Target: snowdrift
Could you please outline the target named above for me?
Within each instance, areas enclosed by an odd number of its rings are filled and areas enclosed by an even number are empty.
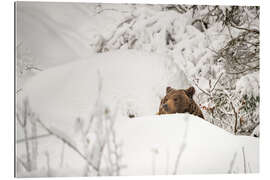
[[[198,117],[187,114],[174,114],[172,115],[150,116],[148,117],[136,118],[120,124],[118,134],[119,138],[123,140],[123,163],[127,164],[127,168],[122,170],[122,175],[146,175],[157,174],[161,175],[168,174],[188,174],[211,173],[255,173],[259,171],[259,142],[258,138],[243,136],[235,136],[218,127],[217,127]]]
[[[22,97],[27,98],[33,111],[37,113],[44,122],[56,127],[63,127],[63,120],[66,125],[67,131],[72,132],[73,129],[69,129],[74,125],[74,120],[79,117],[83,118],[87,118],[96,107],[101,102],[112,111],[117,108],[121,116],[126,117],[130,114],[137,116],[152,115],[158,111],[160,100],[164,95],[166,87],[169,85],[176,88],[188,88],[188,81],[183,72],[178,70],[170,59],[155,54],[130,50],[122,50],[118,51],[96,55],[89,59],[64,65],[49,69],[40,73],[34,77],[25,85]],[[19,98],[18,102],[22,101]]]
[[[81,150],[80,138],[77,134],[75,125],[77,117],[86,122],[97,107],[104,106],[112,112],[116,112],[114,126],[117,140],[122,143],[121,150],[123,168],[118,175],[136,175],[206,173],[250,173],[258,172],[258,139],[250,137],[243,137],[235,136],[197,117],[187,114],[180,114],[156,116],[161,97],[165,94],[165,88],[169,85],[176,88],[188,88],[188,82],[183,72],[176,69],[172,61],[162,56],[144,52],[122,50],[113,52],[100,54],[88,59],[49,69],[40,73],[28,81],[23,88],[23,92],[18,100],[19,105],[27,97],[32,111],[36,113],[42,122],[76,146]],[[33,172],[18,174],[19,177],[26,176],[84,176],[85,162],[78,154],[68,147],[63,148],[63,143],[55,137],[39,139],[38,170]],[[18,145],[17,154],[23,154],[23,148]],[[89,135],[93,146],[97,146],[96,141]],[[50,158],[50,170],[47,166],[48,154]],[[135,118],[128,118],[129,113],[135,114]],[[65,159],[60,163],[63,150]],[[104,156],[102,163],[107,160]]]
[[[120,175],[155,175],[178,174],[222,173],[255,173],[259,172],[259,142],[258,138],[243,136],[235,136],[195,116],[187,114],[176,114],[172,115],[150,116],[131,119],[126,119],[126,121],[116,124],[117,139],[121,141],[122,147],[121,151],[123,158],[120,163],[125,167],[120,171]],[[83,170],[84,164],[76,154],[67,151],[68,155],[65,164],[65,168],[59,168],[57,165],[60,153],[56,153],[58,148],[52,147],[55,148],[55,159],[51,158],[54,163],[50,170],[50,176],[84,176]],[[47,176],[47,170],[44,168],[38,171],[19,175],[24,177],[43,176]],[[41,164],[46,162],[40,162]]]

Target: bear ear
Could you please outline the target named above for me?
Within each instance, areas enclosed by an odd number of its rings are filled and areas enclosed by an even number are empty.
[[[186,88],[185,92],[187,95],[188,96],[191,98],[193,98],[193,96],[195,93],[195,88],[193,87],[191,87],[187,89]]]
[[[166,88],[166,94],[168,94],[170,92],[176,90],[174,89],[169,86]]]

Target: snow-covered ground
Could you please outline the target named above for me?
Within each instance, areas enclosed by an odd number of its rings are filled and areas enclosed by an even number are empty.
[[[120,171],[120,175],[155,175],[178,174],[218,173],[255,173],[259,172],[259,142],[258,138],[243,136],[235,136],[197,117],[187,114],[174,114],[176,115],[149,116],[131,119],[127,119],[123,122],[116,124],[116,137],[122,143],[121,153],[123,157],[120,163],[125,167]],[[67,148],[65,151],[66,158],[63,167],[59,168],[60,160],[60,150],[55,147],[47,147],[52,145],[58,141],[52,139],[48,139],[46,145],[39,148],[46,149],[51,155],[51,168],[50,172],[52,176],[84,176],[84,162],[78,155]],[[39,165],[41,170],[30,173],[21,174],[21,176],[47,176],[48,172],[46,165],[45,157],[39,159]],[[46,141],[41,141],[42,145]]]
[[[77,117],[86,118],[94,111],[99,101],[106,105],[111,110],[118,108],[121,115],[126,117],[130,114],[137,116],[152,115],[158,112],[161,97],[165,95],[166,86],[171,86],[177,88],[188,88],[188,82],[183,72],[179,71],[174,68],[174,64],[169,59],[154,54],[143,52],[139,52],[134,50],[124,51],[118,51],[96,55],[87,59],[57,67],[48,69],[48,70],[40,73],[31,79],[25,84],[22,96],[23,98],[27,97],[30,103],[31,109],[38,114],[42,120],[58,127],[62,127],[62,121],[69,125],[66,130],[72,133],[72,128],[74,121]],[[18,101],[23,103],[23,100]]]
[[[38,139],[37,167],[28,173],[22,168],[16,170],[18,177],[110,175],[145,175],[168,174],[223,173],[254,173],[259,172],[259,139],[245,136],[236,136],[202,119],[188,114],[156,115],[161,99],[165,94],[166,87],[171,86],[177,89],[188,88],[192,83],[189,78],[197,70],[203,73],[208,69],[200,69],[201,64],[208,64],[211,51],[207,49],[209,34],[201,32],[192,26],[188,15],[181,16],[175,12],[165,13],[158,13],[147,8],[137,8],[133,15],[137,17],[138,22],[123,25],[112,37],[107,45],[122,45],[122,50],[111,50],[107,52],[95,53],[92,47],[93,43],[98,47],[100,40],[113,31],[112,27],[118,26],[124,19],[129,19],[129,12],[136,6],[130,5],[116,5],[104,4],[102,8],[91,4],[31,3],[26,2],[18,4],[17,12],[18,18],[18,52],[21,56],[16,57],[29,61],[42,70],[27,72],[22,76],[17,76],[17,86],[20,90],[17,94],[17,101],[18,111],[35,118],[42,122],[37,124],[37,135],[47,134],[46,128],[50,129],[51,135]],[[135,50],[128,50],[122,35],[124,31],[142,38],[137,41]],[[176,48],[170,52],[163,38],[167,31],[176,33]],[[26,143],[17,143],[16,155],[22,161],[27,161]],[[207,32],[217,34],[213,46],[219,46],[227,36],[223,35],[218,36],[216,30],[220,27],[214,27]],[[239,89],[249,83],[250,79],[257,79],[257,74],[243,78],[237,86]],[[24,139],[25,130],[17,122],[17,139]],[[171,25],[173,21],[179,29],[165,29],[161,24]],[[33,114],[23,111],[24,105],[29,105],[29,109]],[[156,33],[151,37],[147,37],[152,31]],[[135,25],[132,31],[126,27]],[[152,43],[143,41],[150,38]],[[90,165],[85,161],[84,157],[90,161]],[[98,31],[102,35],[94,35]],[[28,133],[33,130],[28,127]],[[97,166],[101,169],[93,170]],[[93,37],[97,39],[95,43]]]
[[[126,166],[120,171],[120,175],[134,175],[202,173],[253,172],[258,172],[258,139],[250,137],[240,137],[232,135],[225,131],[212,125],[204,120],[191,115],[183,114],[160,116],[153,115],[158,111],[160,96],[164,95],[165,87],[169,85],[179,88],[186,88],[188,84],[184,76],[178,70],[173,76],[169,70],[168,59],[148,53],[133,51],[115,51],[94,56],[88,60],[84,60],[49,69],[38,74],[25,85],[22,97],[27,97],[32,111],[36,113],[42,122],[59,134],[80,147],[80,139],[75,127],[76,119],[80,116],[86,126],[91,114],[100,105],[97,101],[110,110],[117,110],[115,129],[117,139],[122,145],[121,153],[123,157],[121,163]],[[40,169],[46,169],[46,153],[50,155],[50,168],[55,169],[59,168],[62,147],[62,143],[53,136],[39,141],[40,155],[38,159],[38,165]],[[66,146],[65,153],[65,160],[61,167],[71,168],[74,175],[83,175],[84,160]],[[65,170],[55,172],[51,171],[54,176],[69,176],[73,174],[65,174]],[[183,153],[177,164],[176,160],[182,146]],[[24,152],[21,144],[16,151],[20,154]],[[130,119],[127,113],[135,113],[135,118]],[[90,134],[89,139],[97,137]],[[43,175],[37,172],[38,177]]]
[[[259,151],[259,142],[258,138],[242,136],[235,136],[197,117],[187,114],[176,114],[172,115],[151,116],[140,118],[136,118],[128,121],[120,125],[119,132],[119,138],[123,140],[123,163],[127,164],[127,168],[122,171],[122,175],[129,175],[174,174],[222,173],[255,173],[259,171],[259,163],[258,159]],[[179,153],[181,154],[177,165],[177,160]]]

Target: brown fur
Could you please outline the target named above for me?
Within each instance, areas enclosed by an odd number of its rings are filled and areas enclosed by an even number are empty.
[[[187,112],[191,114],[195,115],[204,119],[204,117],[200,108],[195,102],[193,99],[193,95],[195,94],[195,90],[194,87],[191,87],[187,89],[182,89],[176,90],[170,87],[167,87],[166,90],[166,95],[161,101],[159,109],[158,115],[163,114],[185,113]]]

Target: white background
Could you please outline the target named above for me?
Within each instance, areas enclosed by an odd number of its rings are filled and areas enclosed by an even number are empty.
[[[202,4],[213,5],[217,4],[222,5],[261,5],[261,10],[260,21],[261,25],[260,29],[261,47],[261,72],[260,76],[261,90],[261,114],[260,116],[261,120],[260,155],[261,165],[259,174],[243,175],[184,175],[180,176],[134,177],[103,177],[101,178],[91,177],[91,179],[99,179],[103,180],[108,179],[127,179],[131,180],[139,178],[140,179],[180,179],[205,179],[209,180],[214,179],[240,179],[245,178],[246,180],[253,179],[269,179],[270,175],[270,150],[269,146],[270,142],[270,121],[268,117],[270,98],[269,99],[270,85],[270,64],[270,50],[269,39],[270,30],[269,26],[270,20],[270,2],[267,0],[165,0],[113,0],[99,0],[95,1],[91,0],[86,1],[81,0],[80,2],[96,2],[141,3],[162,3],[166,4],[170,3],[185,4]],[[0,91],[0,128],[0,175],[1,179],[14,179],[14,1],[10,0],[1,0],[0,7],[0,69],[0,84],[1,88]],[[83,178],[67,178],[70,179],[85,179]],[[58,180],[63,178],[54,178]],[[48,178],[40,178],[43,179],[50,179]],[[66,2],[69,0],[63,0]]]

